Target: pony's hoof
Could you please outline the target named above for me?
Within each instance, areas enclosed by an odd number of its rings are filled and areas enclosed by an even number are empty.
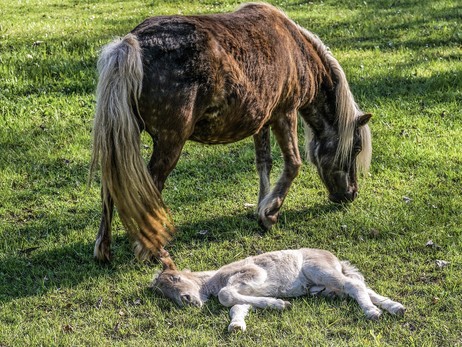
[[[106,244],[102,243],[100,239],[97,239],[95,243],[94,252],[94,257],[97,261],[105,263],[111,262],[112,256],[110,249]]]
[[[133,247],[135,256],[139,262],[147,262],[151,261],[154,257],[151,251],[143,246],[139,241],[135,241]]]

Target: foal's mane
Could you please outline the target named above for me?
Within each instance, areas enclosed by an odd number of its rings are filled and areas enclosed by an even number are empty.
[[[336,114],[338,125],[338,131],[339,141],[336,156],[342,166],[350,160],[357,117],[362,114],[356,103],[352,94],[345,74],[339,63],[333,56],[331,52],[317,36],[299,25],[295,24],[303,35],[310,41],[322,60],[326,64],[334,78],[336,91]],[[367,171],[369,167],[371,158],[371,138],[369,126],[366,124],[360,128],[362,144],[362,150],[357,158],[357,166],[362,171]]]

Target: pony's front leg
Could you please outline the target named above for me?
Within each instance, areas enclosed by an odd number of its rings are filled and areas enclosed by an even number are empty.
[[[284,169],[274,188],[261,202],[258,209],[259,221],[261,225],[268,229],[272,227],[277,221],[280,209],[291,185],[293,181],[298,174],[301,164],[300,154],[298,149],[297,128],[297,112],[292,112],[278,119],[272,125],[272,130],[281,149],[284,161]]]
[[[97,260],[106,262],[111,260],[111,252],[110,248],[111,240],[111,225],[113,216],[114,204],[113,200],[108,192],[105,195],[104,188],[101,189],[102,209],[102,215],[99,230],[96,238],[94,250],[94,256]]]
[[[231,321],[228,327],[228,332],[239,331],[245,331],[246,329],[245,317],[246,317],[249,311],[252,306],[248,304],[238,304],[231,307],[230,314]]]
[[[258,172],[259,178],[259,184],[258,209],[260,209],[262,200],[267,196],[270,191],[270,174],[272,167],[272,162],[270,142],[270,135],[269,126],[267,125],[260,130],[260,132],[254,135],[254,141],[256,156],[256,167]]]

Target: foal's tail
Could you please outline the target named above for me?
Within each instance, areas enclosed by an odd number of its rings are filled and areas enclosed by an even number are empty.
[[[342,269],[342,273],[346,276],[355,279],[359,280],[362,282],[364,282],[364,277],[360,272],[355,266],[351,265],[349,261],[341,261]]]
[[[173,231],[172,225],[160,194],[151,177],[140,152],[140,125],[141,120],[138,116],[138,99],[141,93],[143,74],[140,45],[135,35],[129,34],[122,39],[113,42],[104,47],[98,62],[99,80],[97,88],[97,99],[96,112],[93,130],[93,150],[90,171],[91,176],[99,164],[101,165],[102,195],[103,204],[107,207],[105,211],[110,211],[111,197],[117,207],[120,218],[130,236],[141,245],[142,250],[137,247],[137,255],[147,250],[157,255],[159,250],[167,243]]]

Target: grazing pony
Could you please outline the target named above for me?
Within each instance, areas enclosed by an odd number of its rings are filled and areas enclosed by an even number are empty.
[[[281,310],[288,307],[290,303],[279,298],[296,297],[309,294],[313,295],[336,296],[348,295],[356,300],[368,318],[376,320],[380,317],[381,311],[376,304],[394,315],[404,315],[405,307],[401,304],[379,294],[367,287],[361,273],[347,261],[340,261],[331,253],[324,250],[303,248],[298,250],[287,250],[265,253],[228,264],[215,271],[193,272],[187,270],[178,271],[171,261],[160,258],[164,263],[164,270],[156,276],[151,286],[154,290],[158,291],[175,302],[180,306],[187,304],[200,307],[211,296],[217,296],[221,304],[230,308],[231,322],[227,331],[240,330],[245,330],[246,326],[244,319],[251,307],[260,308],[269,308]]]
[[[263,228],[270,228],[277,220],[280,209],[301,164],[297,133],[298,114],[304,122],[309,155],[328,191],[330,200],[337,202],[353,201],[357,195],[357,169],[368,169],[371,155],[371,142],[368,122],[371,116],[360,111],[355,102],[342,68],[319,38],[290,20],[283,12],[267,4],[250,2],[232,13],[195,16],[160,16],[147,19],[126,36],[109,44],[103,49],[98,62],[99,77],[96,112],[93,130],[93,152],[90,172],[101,166],[103,212],[94,252],[96,259],[110,260],[111,225],[114,204],[127,231],[137,245],[135,252],[140,258],[151,253],[157,254],[171,237],[173,227],[161,196],[165,181],[177,163],[186,140],[210,144],[226,144],[253,136],[256,153],[256,165],[259,176],[258,219]],[[271,160],[270,127],[282,152],[284,163],[282,174],[272,189],[270,183]],[[140,153],[140,134],[145,129],[153,139],[153,152],[147,167]]]

